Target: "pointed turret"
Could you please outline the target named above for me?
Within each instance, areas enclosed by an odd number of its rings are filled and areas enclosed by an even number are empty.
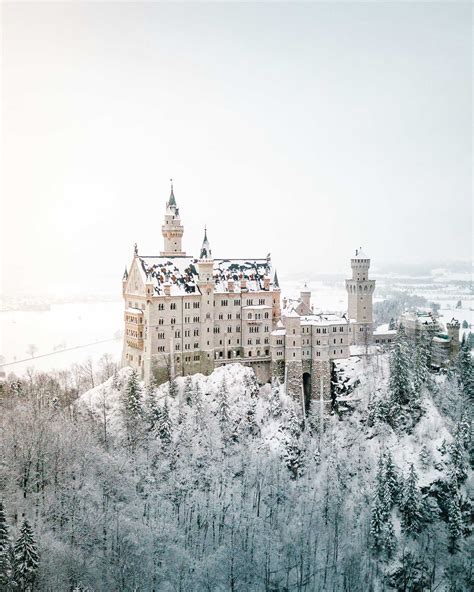
[[[278,277],[277,275],[277,271],[275,270],[273,281],[274,286],[279,289],[280,288],[279,283]]]
[[[161,252],[161,256],[184,256],[186,255],[182,248],[182,238],[184,231],[180,218],[179,210],[176,203],[172,179],[170,179],[171,185],[170,195],[169,199],[166,203],[166,209],[164,223],[162,226],[162,233],[164,240],[164,248]]]
[[[125,265],[125,270],[123,276],[123,280],[127,280],[128,278],[128,271],[126,266]]]
[[[168,202],[168,206],[172,206],[175,207],[177,206],[174,194],[173,185],[173,181],[174,180],[170,179],[171,186],[170,195]]]
[[[200,253],[200,259],[210,259],[212,258],[212,254],[207,236],[207,229],[205,225],[204,233],[204,237]]]

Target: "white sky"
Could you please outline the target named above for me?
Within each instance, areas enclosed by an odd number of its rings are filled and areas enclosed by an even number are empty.
[[[171,176],[175,182],[175,193],[185,227],[184,245],[189,254],[198,254],[205,222],[215,257],[263,257],[270,251],[281,277],[297,271],[344,271],[354,247],[364,245],[376,266],[389,262],[445,261],[471,258],[472,211],[471,84],[471,3],[326,3],[205,4],[111,3],[8,3],[2,5],[3,81],[3,291],[116,290],[120,294],[123,266],[130,261],[135,240],[144,254],[158,253],[162,247],[161,226]]]

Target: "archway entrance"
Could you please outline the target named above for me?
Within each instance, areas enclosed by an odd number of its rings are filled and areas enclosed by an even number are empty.
[[[303,386],[304,398],[305,412],[307,413],[309,410],[311,398],[311,377],[309,373],[305,372],[304,374],[303,372]]]

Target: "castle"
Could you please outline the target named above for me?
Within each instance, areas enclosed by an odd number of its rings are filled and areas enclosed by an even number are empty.
[[[370,258],[359,249],[351,259],[352,277],[346,281],[348,300],[348,314],[342,315],[314,313],[311,303],[311,294],[305,285],[298,300],[282,299],[277,274],[270,257],[253,259],[219,259],[213,257],[206,230],[198,259],[187,255],[182,245],[184,231],[172,184],[170,196],[166,204],[162,233],[164,242],[160,255],[141,255],[135,243],[133,260],[123,277],[124,317],[125,325],[122,363],[135,368],[147,383],[153,377],[159,384],[173,377],[197,373],[210,374],[217,366],[238,362],[252,367],[259,382],[264,383],[277,376],[285,384],[288,393],[296,396],[307,409],[312,398],[329,399],[331,391],[331,371],[334,360],[349,357],[351,345],[364,345],[373,342],[372,299],[376,281],[369,279]],[[392,334],[387,334],[379,339],[390,341]]]

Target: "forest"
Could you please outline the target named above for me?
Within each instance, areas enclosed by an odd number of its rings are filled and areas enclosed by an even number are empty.
[[[431,371],[429,345],[423,340],[412,346],[401,327],[391,352],[357,357],[358,381],[351,395],[356,401],[349,410],[313,404],[306,419],[277,382],[259,387],[250,368],[237,364],[220,367],[209,376],[180,377],[162,385],[144,385],[130,368],[118,370],[110,361],[101,365],[99,377],[91,367],[74,374],[36,374],[21,378],[11,375],[1,386],[0,533],[0,591],[144,592],[229,591],[442,591],[459,592],[473,589],[471,524],[472,508],[468,493],[472,477],[471,411],[474,394],[472,360],[468,342],[463,342],[458,356],[446,372]]]

